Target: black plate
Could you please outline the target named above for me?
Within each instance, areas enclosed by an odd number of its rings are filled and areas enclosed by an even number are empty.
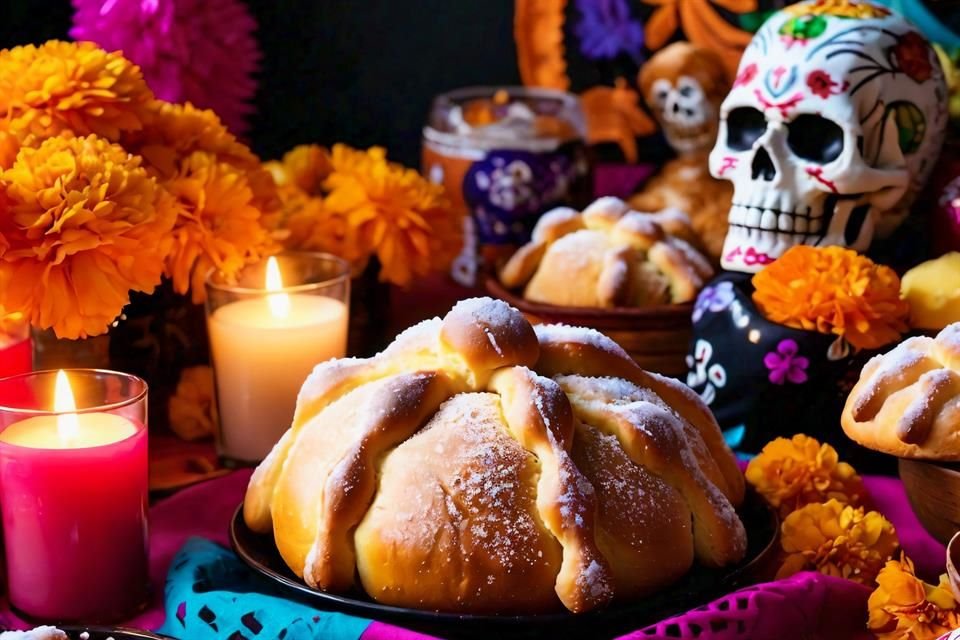
[[[230,535],[232,546],[241,559],[256,571],[287,588],[290,598],[320,609],[340,612],[394,624],[447,638],[488,638],[492,632],[499,638],[525,638],[544,637],[550,633],[560,633],[562,637],[578,637],[585,634],[594,638],[625,633],[703,604],[720,595],[745,586],[762,577],[760,573],[774,554],[778,528],[778,516],[753,494],[749,494],[740,514],[748,533],[748,547],[745,559],[737,565],[723,569],[708,569],[696,565],[683,579],[667,588],[634,603],[615,605],[605,609],[580,614],[560,613],[518,616],[473,615],[403,608],[379,604],[360,591],[345,594],[329,593],[310,588],[290,570],[282,560],[271,536],[256,534],[247,527],[242,516],[242,504],[236,511],[230,525]]]
[[[109,638],[116,640],[174,640],[169,637],[146,631],[124,627],[85,626],[67,625],[57,625],[57,628],[65,632],[69,636],[70,640],[79,640],[81,634],[85,632],[89,634],[89,640],[106,640]]]

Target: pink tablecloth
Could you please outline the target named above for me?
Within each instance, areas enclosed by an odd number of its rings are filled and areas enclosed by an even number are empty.
[[[814,573],[801,573],[787,580],[757,585],[719,599],[708,605],[628,635],[623,640],[669,639],[678,638],[688,639],[731,640],[814,638],[818,640],[857,640],[873,638],[866,630],[868,588],[842,579],[829,577]],[[936,582],[936,577],[944,571],[946,549],[923,529],[910,508],[901,482],[895,478],[881,477],[867,477],[865,481],[876,509],[882,513],[895,525],[904,551],[914,560],[918,573],[929,581]]]
[[[710,605],[628,635],[631,640],[655,638],[694,638],[719,640],[755,638],[782,638],[813,637],[823,639],[870,638],[865,631],[867,589],[846,581],[813,574],[801,574],[789,580],[761,585],[718,600]],[[200,536],[228,546],[227,524],[243,495],[250,472],[240,471],[185,490],[155,505],[151,512],[151,571],[154,599],[149,609],[128,624],[141,628],[158,628],[163,622],[162,596],[165,577],[172,558],[190,536]],[[878,509],[895,524],[905,551],[914,560],[920,574],[931,580],[944,571],[945,549],[922,529],[907,503],[901,482],[893,478],[867,477],[867,486]],[[364,633],[363,640],[419,640],[426,636],[376,621]],[[0,627],[18,627],[24,625],[4,607],[0,612]]]

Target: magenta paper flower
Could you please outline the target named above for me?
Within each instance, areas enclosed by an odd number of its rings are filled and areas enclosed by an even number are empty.
[[[806,371],[809,365],[809,360],[805,357],[798,355],[799,345],[792,339],[784,339],[779,342],[775,352],[770,352],[765,355],[763,362],[770,372],[768,378],[771,383],[781,385],[786,381],[796,384],[800,384],[806,382],[808,378]]]
[[[258,68],[261,55],[254,33],[258,26],[241,0],[73,0],[75,11],[70,36],[77,40],[90,40],[108,51],[121,50],[124,55],[142,68],[145,79],[158,98],[171,102],[192,102],[195,106],[213,109],[234,133],[243,134],[247,129],[247,116],[254,110],[250,102],[256,90],[254,75]]]

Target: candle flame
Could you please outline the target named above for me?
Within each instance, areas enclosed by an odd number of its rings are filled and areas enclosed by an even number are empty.
[[[277,318],[286,318],[290,312],[290,303],[289,296],[285,293],[275,293],[267,296],[268,302],[272,315]],[[270,257],[267,262],[266,275],[266,289],[269,291],[282,291],[283,285],[278,263],[275,257]]]
[[[56,376],[54,399],[54,409],[56,416],[58,436],[63,440],[68,441],[76,439],[79,434],[79,423],[76,411],[76,402],[67,375],[63,370],[59,370]]]

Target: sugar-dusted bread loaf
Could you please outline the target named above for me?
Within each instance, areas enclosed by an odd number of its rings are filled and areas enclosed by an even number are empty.
[[[374,600],[398,606],[476,613],[534,613],[566,608],[577,613],[653,592],[685,575],[695,560],[712,568],[737,562],[745,555],[745,531],[734,509],[743,499],[743,478],[712,416],[696,395],[677,382],[642,371],[621,348],[596,331],[551,325],[533,329],[516,309],[492,299],[472,299],[457,304],[443,320],[433,319],[403,332],[384,352],[366,360],[337,360],[318,365],[301,390],[293,425],[251,478],[244,506],[244,519],[253,530],[272,534],[284,561],[311,586],[324,590],[347,591],[358,583]]]
[[[33,629],[25,631],[8,631],[0,632],[0,640],[68,640],[68,635],[64,631],[52,626],[40,626]]]
[[[860,379],[849,395],[842,414],[842,426],[849,437],[866,447],[901,457],[951,461],[960,461],[960,322],[942,329],[936,338],[922,337],[909,338],[886,354],[875,356],[863,368]]]
[[[606,197],[596,201],[581,213],[568,208],[559,208],[545,214],[538,222],[533,232],[531,242],[520,248],[500,270],[500,281],[509,288],[524,288],[524,297],[530,301],[567,306],[592,307],[630,307],[690,302],[713,274],[712,266],[688,241],[694,236],[688,217],[674,209],[653,214],[630,211],[621,199]]]

